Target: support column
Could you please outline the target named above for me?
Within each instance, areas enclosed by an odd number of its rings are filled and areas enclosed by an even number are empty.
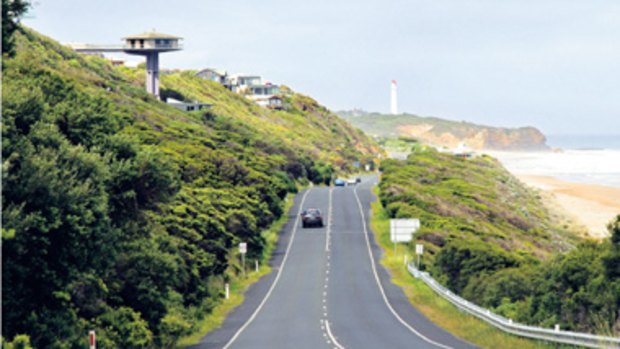
[[[147,92],[159,98],[159,71],[158,52],[151,52],[146,55],[146,88]]]

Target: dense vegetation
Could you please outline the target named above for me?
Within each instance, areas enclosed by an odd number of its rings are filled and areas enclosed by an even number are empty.
[[[110,66],[104,59],[79,55],[30,30],[18,29],[15,35],[15,56],[3,59],[2,120],[2,232],[3,336],[19,347],[31,342],[37,348],[85,348],[89,328],[97,330],[99,348],[132,348],[173,347],[178,337],[194,330],[195,320],[209,313],[222,296],[223,282],[240,272],[234,247],[241,240],[249,243],[248,259],[260,257],[266,244],[261,232],[282,214],[283,200],[299,183],[328,181],[332,172],[348,171],[353,161],[370,161],[377,150],[365,137],[312,100],[290,92],[286,111],[273,112],[259,107],[217,85],[182,72],[163,77],[164,88],[215,105],[206,112],[184,113],[144,93],[141,71]]]
[[[422,223],[416,242],[425,244],[425,267],[441,282],[464,297],[518,321],[548,327],[559,324],[562,328],[608,334],[618,334],[620,327],[620,215],[610,226],[611,240],[602,242],[582,241],[558,228],[536,194],[525,188],[495,160],[486,156],[467,159],[419,147],[406,161],[387,160],[382,163],[383,177],[380,187],[380,199],[386,213],[393,218],[420,218]]]
[[[2,0],[1,10],[2,34],[2,53],[10,56],[14,54],[13,34],[17,30],[19,18],[25,14],[30,6],[30,2],[26,0]]]

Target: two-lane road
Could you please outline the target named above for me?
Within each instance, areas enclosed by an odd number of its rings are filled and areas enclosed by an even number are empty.
[[[246,301],[228,317],[223,326],[204,337],[202,343],[192,348],[346,348],[350,349],[401,348],[474,348],[470,344],[460,341],[430,322],[409,304],[401,289],[391,284],[387,272],[379,264],[380,252],[367,225],[370,203],[374,199],[370,190],[377,177],[365,177],[363,183],[355,187],[315,188],[298,195],[290,214],[290,221],[285,227],[273,261],[274,271],[251,288],[246,295]],[[302,229],[298,218],[301,208],[321,208],[327,224],[325,228]]]

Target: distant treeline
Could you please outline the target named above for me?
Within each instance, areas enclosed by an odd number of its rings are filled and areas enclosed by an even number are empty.
[[[422,226],[416,242],[426,244],[425,268],[450,289],[470,300],[516,321],[551,328],[557,323],[564,329],[612,335],[620,333],[620,215],[608,225],[611,237],[604,241],[581,240],[556,227],[536,194],[525,188],[493,159],[485,156],[472,159],[464,159],[427,149],[417,151],[405,161],[386,160],[382,163],[383,177],[380,187],[380,201],[391,218],[421,218]]]

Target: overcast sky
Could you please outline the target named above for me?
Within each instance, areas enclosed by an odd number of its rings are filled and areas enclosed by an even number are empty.
[[[619,133],[620,123],[620,0],[275,0],[178,0],[174,1],[152,0],[39,0],[25,24],[62,42],[109,43],[119,44],[121,37],[153,29],[184,37],[184,51],[161,55],[161,65],[167,68],[189,68],[218,67],[232,72],[255,73],[275,83],[282,83],[313,97],[333,110],[357,108],[386,113],[389,109],[389,83],[393,78],[399,82],[399,111],[500,126],[535,126],[548,134],[574,134]]]

